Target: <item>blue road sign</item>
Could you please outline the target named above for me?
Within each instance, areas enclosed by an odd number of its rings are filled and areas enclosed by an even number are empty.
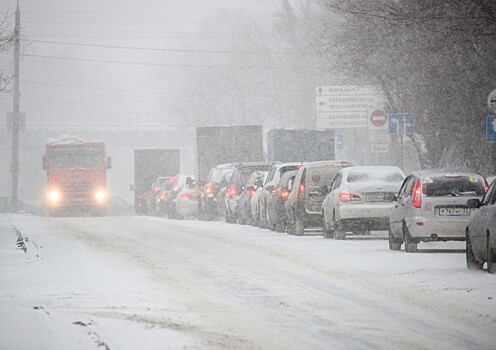
[[[487,141],[492,142],[496,142],[496,115],[488,115],[486,119],[486,127],[487,137]]]
[[[337,134],[339,133],[335,134],[335,149],[338,150],[343,150],[344,146],[344,135],[342,134]]]
[[[388,123],[388,133],[393,134],[405,134],[409,135],[415,133],[415,115],[411,113],[387,113]]]

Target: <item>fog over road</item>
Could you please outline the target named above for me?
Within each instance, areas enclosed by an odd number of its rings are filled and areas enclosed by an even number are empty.
[[[66,348],[97,348],[102,344],[111,349],[152,348],[273,349],[332,349],[410,348],[491,349],[496,343],[496,285],[494,275],[466,270],[464,253],[409,254],[389,251],[386,240],[329,240],[311,232],[301,238],[251,227],[214,222],[182,221],[148,217],[50,218],[25,215],[0,216],[0,273],[1,347],[20,348],[62,346]],[[29,344],[25,338],[8,337],[14,320],[38,331]],[[15,240],[21,236],[28,252],[15,251]],[[461,247],[456,243],[445,243],[443,247]]]

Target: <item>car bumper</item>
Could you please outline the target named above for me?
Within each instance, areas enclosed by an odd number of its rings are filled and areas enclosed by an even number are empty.
[[[198,214],[198,205],[197,201],[181,201],[176,204],[176,210],[178,215],[186,217],[191,216],[197,216]]]
[[[427,220],[421,217],[416,217],[406,221],[408,229],[412,238],[424,241],[453,240],[458,240],[462,241],[465,240],[465,230],[468,218],[462,219],[438,220],[440,219],[432,220]]]
[[[350,219],[373,218],[388,218],[391,212],[393,207],[393,203],[387,203],[383,204],[371,205],[370,204],[364,205],[359,204],[349,205],[343,205],[339,207],[339,214],[341,219]]]

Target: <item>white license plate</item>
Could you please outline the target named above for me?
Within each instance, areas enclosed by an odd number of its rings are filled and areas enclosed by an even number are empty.
[[[377,194],[373,195],[366,195],[366,201],[371,202],[382,202],[386,199],[385,198],[384,194]]]
[[[471,212],[470,208],[440,208],[439,211],[439,215],[444,216],[469,216]]]

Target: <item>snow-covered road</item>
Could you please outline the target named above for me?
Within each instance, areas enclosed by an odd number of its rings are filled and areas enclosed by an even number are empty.
[[[27,215],[0,216],[0,349],[184,349],[401,349],[405,348],[470,349],[496,349],[496,276],[485,273],[466,270],[464,253],[432,252],[431,248],[464,248],[464,243],[438,243],[424,246],[425,250],[417,254],[389,251],[386,240],[327,240],[316,234],[294,237],[246,226],[230,225],[219,222],[179,221],[150,217],[50,218]],[[27,252],[17,249],[15,244],[26,247]]]

